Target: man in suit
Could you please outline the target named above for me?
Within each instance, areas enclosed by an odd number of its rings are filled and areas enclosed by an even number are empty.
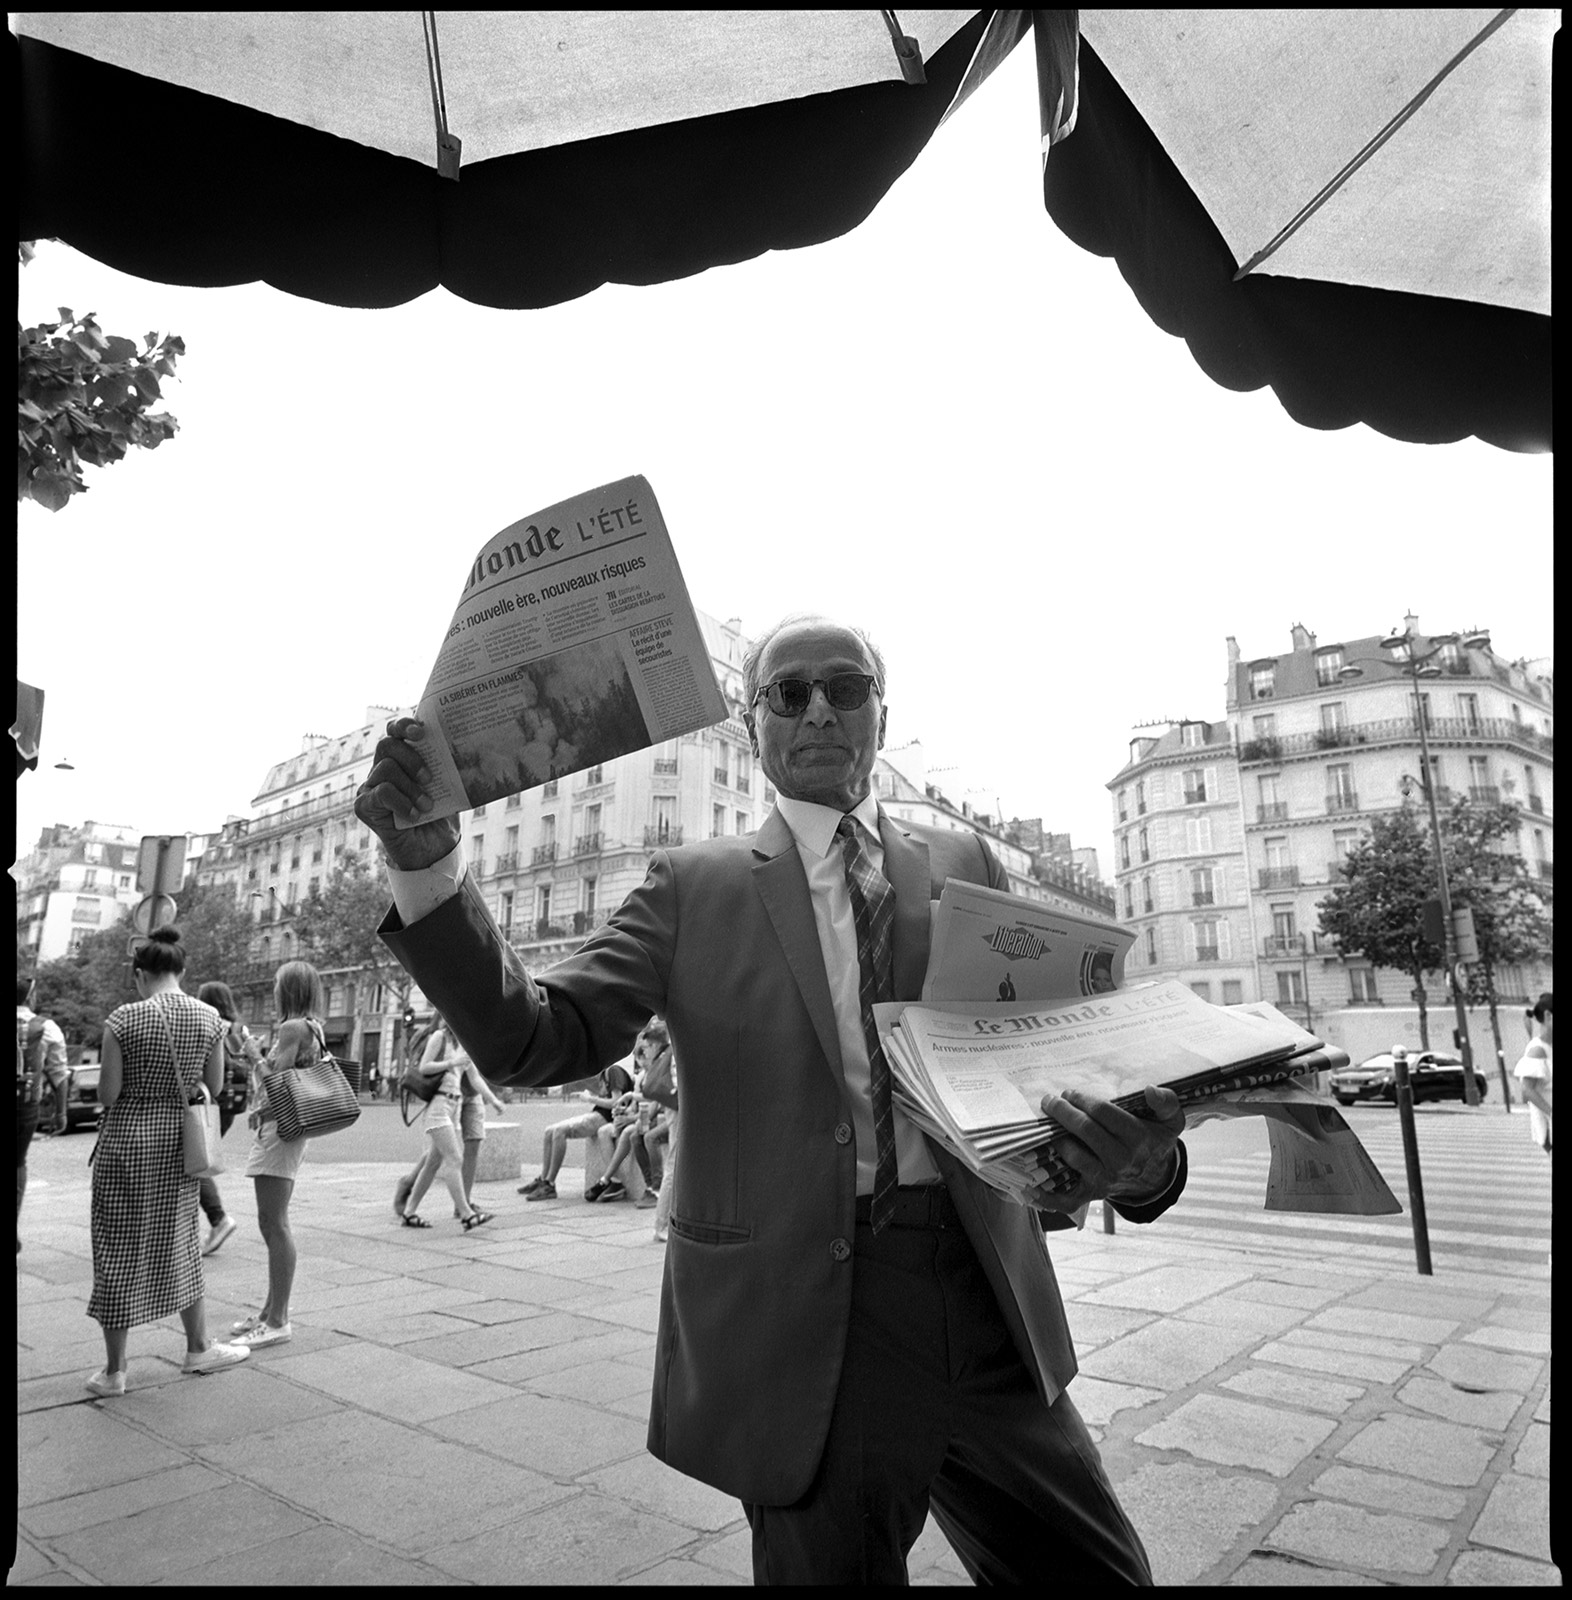
[[[1151,1582],[1146,1557],[1067,1393],[1075,1356],[1042,1234],[1091,1198],[1110,1197],[1132,1221],[1153,1219],[1184,1187],[1183,1114],[1170,1092],[1149,1088],[1147,1119],[1081,1094],[1047,1097],[1043,1107],[1073,1135],[1064,1152],[1079,1181],[1067,1194],[1038,1191],[1039,1210],[1009,1202],[918,1132],[890,1102],[888,1071],[870,1024],[873,1000],[918,997],[927,961],[931,903],[949,875],[999,887],[1005,874],[976,834],[909,827],[881,812],[868,783],[885,724],[883,661],[862,633],[819,617],[783,622],[750,651],[744,677],[752,747],[780,802],[758,833],[655,852],[647,879],[580,951],[532,980],[465,875],[455,818],[430,821],[410,722],[392,722],[356,806],[386,847],[396,903],[382,934],[494,1083],[539,1085],[575,1081],[622,1055],[652,1012],[665,1016],[682,1076],[683,1156],[672,1207],[648,1440],[658,1458],[743,1500],[759,1582],[905,1582],[905,1558],[930,1509],[974,1579]]]

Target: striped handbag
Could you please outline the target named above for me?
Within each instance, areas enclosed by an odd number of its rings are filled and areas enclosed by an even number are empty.
[[[361,1113],[357,1094],[326,1046],[320,1025],[312,1018],[310,1024],[321,1051],[317,1062],[289,1068],[266,1079],[268,1102],[276,1119],[279,1137],[284,1143],[331,1134],[352,1126]]]

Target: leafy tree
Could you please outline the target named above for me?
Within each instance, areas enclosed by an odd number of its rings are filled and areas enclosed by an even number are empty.
[[[355,969],[396,996],[399,1011],[406,1007],[415,983],[376,933],[392,897],[383,870],[370,867],[356,852],[350,851],[320,889],[296,907],[293,925],[301,957],[324,969]]]
[[[233,984],[240,980],[251,964],[250,948],[257,928],[248,912],[236,904],[229,889],[213,885],[202,886],[189,879],[180,893],[174,924],[179,928],[187,962],[182,987],[194,995],[204,982],[221,981]]]
[[[1418,999],[1421,1048],[1429,1049],[1428,1016],[1422,975],[1444,965],[1444,951],[1423,937],[1422,904],[1434,895],[1436,881],[1430,842],[1411,804],[1406,803],[1397,810],[1376,816],[1369,833],[1348,855],[1341,867],[1342,882],[1334,886],[1319,905],[1320,924],[1345,954],[1361,953],[1375,964],[1409,974]]]
[[[63,306],[57,323],[18,328],[19,404],[18,501],[28,497],[52,511],[59,511],[74,493],[87,492],[81,465],[104,466],[120,460],[134,447],[151,449],[173,437],[179,425],[171,413],[149,409],[161,396],[161,380],[170,377],[185,348],[182,338],[147,333],[141,352],[130,338],[104,334],[92,313],[80,318]],[[30,246],[22,246],[22,261],[30,259]]]
[[[1467,969],[1469,1003],[1487,1006],[1504,1096],[1510,1101],[1510,1084],[1506,1078],[1496,978],[1499,969],[1550,956],[1553,942],[1551,921],[1542,887],[1516,849],[1521,814],[1515,805],[1473,806],[1459,798],[1443,821],[1443,838],[1447,850],[1449,885],[1454,903],[1471,907],[1479,956]]]
[[[104,1020],[117,1006],[136,1000],[127,945],[130,929],[124,921],[86,936],[74,952],[37,967],[38,994],[34,1009],[57,1020],[69,1045],[84,1046],[100,1042]]]

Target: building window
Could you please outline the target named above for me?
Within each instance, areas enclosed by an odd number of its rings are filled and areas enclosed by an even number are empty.
[[[1215,903],[1214,871],[1210,865],[1192,869],[1191,875],[1192,891],[1192,905],[1197,906],[1208,906]]]
[[[1376,974],[1372,968],[1351,968],[1349,972],[1351,988],[1350,1000],[1354,1004],[1370,1004],[1378,1001]]]
[[[1470,800],[1476,803],[1494,804],[1498,797],[1498,792],[1490,783],[1489,761],[1487,757],[1472,755],[1469,759],[1469,774]]]
[[[476,818],[483,818],[486,814],[486,806],[483,804],[475,807],[472,815]]]
[[[1457,696],[1459,714],[1465,725],[1466,731],[1472,735],[1480,732],[1479,702],[1477,693],[1464,693]]]
[[[1242,1004],[1242,981],[1235,979],[1225,979],[1222,983],[1222,1002],[1225,1006]]]
[[[298,882],[292,881],[286,887],[285,902],[287,906],[292,906],[296,905],[298,890]]]
[[[515,825],[505,829],[505,853],[510,866],[516,866],[518,857],[519,839],[519,827]]]
[[[735,814],[736,834],[743,835],[751,831],[751,816],[746,812],[738,810]]]
[[[1274,954],[1283,954],[1291,952],[1297,944],[1296,933],[1296,914],[1293,906],[1273,906],[1271,910],[1273,933]]]
[[[587,918],[592,918],[596,909],[598,881],[596,877],[585,877],[582,881],[582,908]]]
[[[719,837],[724,836],[725,824],[725,806],[717,804],[712,807],[712,836]]]
[[[320,877],[314,876],[309,880],[308,893],[308,898],[314,898],[318,896],[320,887]]]
[[[1148,830],[1143,826],[1139,832],[1139,852],[1141,861],[1146,862],[1151,859],[1149,843]]]
[[[511,810],[518,809],[521,804],[521,795],[517,793],[507,796],[505,803],[505,810]]]
[[[1422,716],[1425,729],[1429,732],[1433,726],[1431,711],[1431,696],[1426,692],[1410,697],[1411,715],[1417,718]]]
[[[1284,1005],[1302,1006],[1304,1002],[1304,993],[1301,970],[1295,968],[1283,968],[1277,970],[1276,976],[1277,986],[1277,1004]]]
[[[1120,863],[1121,869],[1128,869],[1131,865],[1130,842],[1128,834],[1122,834],[1119,839]]]
[[[542,799],[555,798],[558,793],[558,780],[554,778],[549,780],[541,786],[540,792]]]
[[[537,921],[541,924],[540,933],[544,936],[546,926],[550,922],[552,886],[548,884],[537,887]]]
[[[1149,874],[1142,878],[1143,904],[1143,911],[1149,914],[1154,911],[1153,880]]]
[[[1332,686],[1340,681],[1338,675],[1345,662],[1342,647],[1336,647],[1317,652],[1315,657],[1316,679],[1318,687]]]
[[[1128,791],[1121,789],[1117,795],[1117,821],[1122,822],[1128,821],[1128,814],[1127,803]]]
[[[1206,724],[1198,722],[1187,722],[1182,725],[1181,732],[1181,742],[1184,747],[1200,747],[1206,744]]]
[[[1346,704],[1342,702],[1331,702],[1320,705],[1320,721],[1322,734],[1335,737],[1342,735],[1347,726]]]
[[[1155,927],[1147,927],[1146,932],[1146,960],[1149,965],[1155,965],[1158,959],[1157,946],[1157,936]]]
[[[90,888],[96,887],[97,881],[97,867],[85,867],[83,875],[83,888]]]
[[[1350,765],[1346,764],[1334,764],[1326,768],[1327,806],[1329,813],[1357,810],[1357,797],[1354,791]]]
[[[1134,912],[1133,886],[1127,883],[1124,887],[1124,912],[1127,920],[1133,918]]]
[[[1251,698],[1258,700],[1272,698],[1274,694],[1275,676],[1275,661],[1260,664],[1250,667],[1250,676]]]
[[[1185,804],[1205,803],[1208,794],[1204,770],[1199,769],[1189,769],[1183,772],[1183,799]]]
[[[1135,785],[1135,803],[1137,815],[1146,813],[1147,806],[1144,780],[1138,780]]]
[[[1187,848],[1190,853],[1207,853],[1213,850],[1211,817],[1202,815],[1185,818]]]
[[[1252,721],[1253,732],[1255,740],[1262,741],[1270,740],[1276,738],[1276,715],[1270,714],[1253,714]]]
[[[498,919],[501,931],[505,938],[510,938],[512,930],[515,898],[513,891],[503,891],[499,898],[499,912]]]
[[[1193,992],[1200,998],[1210,1004],[1211,998],[1211,982],[1203,980],[1191,982],[1190,986]]]
[[[1194,921],[1190,924],[1194,959],[1199,962],[1214,962],[1224,958],[1227,952],[1227,925],[1216,919],[1209,918]]]

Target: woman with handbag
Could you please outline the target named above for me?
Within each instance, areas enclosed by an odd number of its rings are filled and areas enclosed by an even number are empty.
[[[224,1036],[225,1064],[224,1082],[218,1096],[221,1137],[226,1136],[236,1114],[247,1105],[253,1068],[260,1064],[260,1051],[241,1021],[233,993],[227,984],[214,981],[199,986],[198,999],[214,1007],[227,1024]],[[215,1253],[237,1228],[236,1221],[226,1213],[215,1177],[199,1178],[201,1209],[209,1224],[209,1230],[200,1250],[204,1257]]]
[[[91,1212],[93,1286],[86,1311],[101,1323],[106,1350],[105,1367],[86,1382],[100,1398],[125,1394],[128,1328],[179,1312],[186,1333],[185,1373],[210,1373],[246,1359],[250,1352],[239,1345],[209,1341],[206,1330],[203,1274],[198,1244],[198,1179],[186,1175],[182,1124],[191,1098],[222,1086],[224,1022],[213,1008],[184,993],[179,982],[186,960],[177,928],[160,927],[136,950],[131,967],[139,1001],[116,1008],[105,1022],[98,1089],[103,1115],[93,1157]]]
[[[254,1081],[248,1123],[255,1135],[244,1174],[254,1180],[259,1228],[268,1249],[268,1293],[258,1314],[236,1322],[230,1330],[235,1343],[254,1349],[291,1340],[290,1300],[298,1257],[290,1226],[289,1204],[308,1141],[302,1138],[287,1141],[280,1137],[276,1107],[269,1104],[268,1083],[295,1068],[315,1065],[326,1052],[319,1016],[323,996],[317,970],[305,961],[283,963],[275,975],[275,1005],[281,1020],[268,1055]]]
[[[466,1232],[493,1221],[493,1214],[474,1208],[465,1191],[461,1112],[463,1100],[461,1081],[466,1070],[475,1071],[443,1023],[438,1022],[428,1036],[420,1061],[420,1073],[437,1083],[421,1121],[428,1143],[424,1157],[410,1176],[411,1188],[405,1194],[402,1179],[396,1204],[403,1227],[424,1229],[432,1226],[418,1215],[418,1207],[432,1181],[440,1171],[453,1203],[454,1211]]]

